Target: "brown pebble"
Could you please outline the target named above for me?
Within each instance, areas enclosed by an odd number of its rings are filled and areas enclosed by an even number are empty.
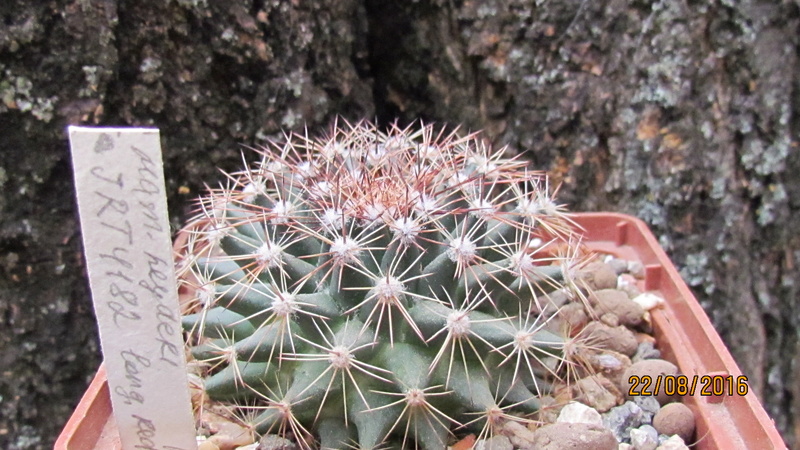
[[[556,403],[561,405],[566,404],[573,400],[572,395],[571,389],[567,386],[562,384],[563,385],[557,385],[555,389],[554,396]]]
[[[602,314],[600,318],[600,321],[607,325],[611,327],[616,327],[620,325],[619,321],[619,317],[615,314],[608,312],[603,314]]]
[[[591,368],[597,373],[601,373],[616,386],[619,388],[622,384],[621,381],[625,372],[632,364],[631,359],[627,356],[618,352],[607,350],[593,352],[587,360]]]
[[[612,432],[604,427],[593,424],[579,423],[557,423],[540,427],[534,434],[534,444],[533,448],[543,450],[585,449],[608,450],[614,450],[618,449],[618,443]]]
[[[652,426],[661,434],[670,435],[677,435],[682,438],[685,442],[689,442],[695,430],[695,418],[691,409],[682,403],[677,402],[664,405],[654,416]]]
[[[584,329],[585,335],[595,348],[612,350],[630,356],[634,355],[638,347],[638,343],[635,336],[632,331],[623,326],[611,327],[600,322],[595,321],[588,324]]]
[[[589,288],[599,290],[603,289],[616,288],[617,284],[617,274],[612,267],[605,263],[601,262],[596,262],[591,264],[590,264],[584,269],[582,274]]]
[[[590,321],[582,304],[578,303],[571,303],[564,306],[560,309],[557,317],[559,317],[569,329],[575,330],[583,328]]]
[[[473,449],[476,441],[476,437],[474,434],[470,434],[451,446],[450,445],[450,450],[469,450]]]
[[[607,261],[606,260],[606,264],[618,275],[620,275],[627,272],[628,268],[628,261],[622,259],[614,258]]]
[[[648,342],[654,345],[654,347],[656,343],[656,339],[652,335],[645,333],[637,332],[635,334],[638,342],[642,343],[643,342]]]
[[[558,417],[560,411],[563,406],[563,403],[558,403],[553,396],[547,395],[542,395],[540,398],[540,407],[537,412],[537,419],[544,423],[554,423]],[[534,430],[536,427],[531,428],[529,423],[529,429]],[[537,422],[531,422],[531,424],[535,424]]]
[[[206,425],[213,433],[207,440],[213,443],[221,450],[231,450],[235,448],[253,443],[255,441],[255,437],[251,428],[243,426],[237,421],[222,413],[218,413],[210,409],[205,409],[202,415],[203,421]]]
[[[563,289],[559,289],[538,298],[536,302],[532,302],[530,306],[530,314],[543,315],[548,317],[557,312],[564,305],[570,300],[570,293]]]
[[[557,307],[560,307],[569,302],[573,295],[570,291],[564,288],[552,291],[544,296],[549,299],[552,304]]]
[[[208,440],[207,440],[200,442],[198,445],[198,450],[219,450],[219,448],[215,443]]]
[[[622,390],[627,395],[632,388],[636,392],[641,394],[642,387],[651,395],[655,393],[657,382],[659,387],[656,398],[662,406],[673,399],[666,395],[664,388],[664,376],[674,376],[678,374],[678,368],[671,362],[661,359],[645,359],[637,362],[633,364],[626,370],[622,380]],[[631,377],[635,377],[635,379],[631,381]],[[661,378],[660,382],[657,380]]]
[[[524,449],[531,448],[536,448],[534,445],[534,439],[535,433],[527,428],[526,426],[515,421],[504,421],[500,427],[499,431],[510,440],[510,448]]]
[[[593,299],[592,303],[599,314],[612,313],[616,315],[619,319],[620,324],[628,326],[635,326],[640,324],[644,315],[644,309],[639,305],[631,300],[625,292],[615,289],[606,289],[594,292],[591,296]]]
[[[601,413],[605,412],[622,403],[623,397],[616,386],[602,375],[599,374],[586,377],[579,380],[572,385],[572,389],[575,400],[593,408]]]
[[[642,292],[634,281],[637,281],[628,275],[624,275],[623,278],[630,277],[631,281],[619,285],[618,289],[626,293],[630,299],[634,298],[642,293]]]

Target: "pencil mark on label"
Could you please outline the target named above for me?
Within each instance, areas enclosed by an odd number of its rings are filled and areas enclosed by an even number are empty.
[[[110,184],[115,185],[121,188],[123,187],[122,174],[117,172],[116,178],[112,178],[108,176],[105,172],[104,168],[100,166],[94,166],[89,172],[96,178]]]
[[[109,135],[105,133],[101,133],[98,138],[94,146],[94,153],[101,154],[114,149],[114,143],[112,139]]]

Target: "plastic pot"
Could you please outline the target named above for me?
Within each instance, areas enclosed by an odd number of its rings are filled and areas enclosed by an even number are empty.
[[[663,358],[674,362],[690,380],[695,376],[733,376],[735,381],[742,374],[703,310],[643,221],[629,216],[613,213],[581,213],[573,216],[577,223],[584,228],[584,243],[590,250],[611,254],[623,259],[639,261],[645,266],[645,278],[641,287],[644,291],[655,292],[667,300],[664,306],[651,311],[655,336]],[[754,394],[738,395],[702,396],[698,387],[694,396],[685,396],[681,400],[694,411],[696,418],[696,449],[782,449],[786,447],[774,424]],[[120,442],[113,416],[104,369],[102,365],[56,443],[55,449],[85,450],[90,449],[120,449]]]

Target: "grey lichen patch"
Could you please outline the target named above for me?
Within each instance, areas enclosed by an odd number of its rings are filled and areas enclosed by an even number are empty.
[[[706,294],[712,294],[716,288],[713,277],[713,272],[710,266],[708,253],[702,250],[701,252],[688,254],[681,265],[679,272],[686,283],[693,287],[702,288]]]
[[[761,199],[761,203],[756,212],[757,216],[757,223],[762,226],[770,225],[776,221],[780,212],[786,210],[788,197],[783,184],[769,184]]]
[[[791,141],[789,136],[783,136],[771,145],[765,145],[761,139],[753,138],[746,140],[740,160],[744,168],[755,171],[758,175],[772,175],[782,172],[785,168],[786,159],[790,152]]]
[[[178,4],[184,7],[202,11],[206,9],[208,6],[207,0],[175,0]]]
[[[727,186],[728,180],[725,178],[715,178],[712,182],[712,187],[710,193],[711,198],[716,200],[720,200],[724,198],[728,190]]]
[[[16,53],[24,46],[32,42],[39,37],[44,31],[44,27],[37,16],[31,9],[24,13],[16,15],[12,14],[4,13],[4,19],[6,22],[0,30],[0,49],[6,49],[12,53]]]
[[[302,116],[290,108],[283,116],[281,120],[281,125],[286,128],[292,129],[299,125],[302,120]]]
[[[11,70],[5,69],[3,79],[0,83],[0,99],[2,99],[2,104],[0,104],[0,114],[10,110],[18,110],[22,112],[28,112],[38,119],[46,123],[52,120],[54,112],[54,105],[58,98],[57,96],[43,97],[37,96],[33,83],[28,77],[15,75]]]
[[[146,83],[152,83],[159,79],[163,75],[162,68],[162,59],[156,56],[146,56],[139,65],[139,70],[141,74],[141,79]]]
[[[303,92],[303,88],[305,84],[310,84],[311,82],[307,73],[303,70],[297,70],[286,76],[283,80],[285,87],[295,97],[300,97]]]
[[[654,227],[659,228],[665,227],[668,222],[664,205],[658,203],[654,201],[645,199],[637,204],[635,215]]]
[[[20,429],[15,442],[12,444],[18,449],[23,449],[36,448],[42,445],[42,441],[43,439],[39,432],[33,427],[29,425],[23,425]]]
[[[78,96],[82,98],[90,98],[96,96],[99,84],[100,84],[100,73],[102,69],[99,65],[86,65],[81,68],[84,74],[86,85],[78,90]]]
[[[236,34],[233,28],[229,27],[224,29],[221,35],[221,39],[224,41],[233,42],[236,38]]]
[[[691,78],[694,68],[692,60],[695,43],[692,36],[692,30],[687,27],[685,6],[678,2],[660,2],[653,3],[651,13],[645,22],[639,40],[649,42],[637,49],[634,58],[646,63],[644,67],[646,78],[632,98],[635,103],[653,103],[668,107],[674,106],[691,94],[692,85]]]

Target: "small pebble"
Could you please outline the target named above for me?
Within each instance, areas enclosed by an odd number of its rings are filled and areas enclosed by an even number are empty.
[[[656,398],[652,396],[636,396],[631,399],[635,403],[647,414],[648,418],[648,423],[651,423],[654,415],[660,410],[661,406]]]
[[[629,439],[631,429],[640,427],[646,420],[646,415],[639,406],[632,402],[628,401],[622,405],[611,409],[602,415],[604,425],[611,431],[617,440],[621,442],[625,440]]]
[[[638,344],[637,350],[633,357],[631,358],[633,362],[637,362],[642,360],[651,359],[659,359],[661,356],[661,352],[655,348],[653,342],[644,341]]]
[[[556,317],[563,321],[566,326],[570,329],[581,329],[590,321],[582,304],[578,303],[569,303],[561,308],[558,315]]]
[[[600,262],[590,264],[583,272],[587,278],[586,280],[591,288],[599,290],[604,289],[615,288],[617,284],[617,274],[612,267],[607,264]]]
[[[571,295],[571,293],[564,289],[559,289],[542,296],[539,300],[539,306],[534,302],[531,306],[531,313],[549,316],[557,312],[563,306],[568,303]]]
[[[641,295],[641,291],[636,284],[636,279],[628,275],[621,275],[619,279],[617,288],[627,294],[629,298],[633,299],[640,295]]]
[[[491,437],[490,439],[483,439],[476,442],[473,448],[475,450],[514,450],[514,447],[508,437],[500,435]]]
[[[534,441],[535,439],[535,433],[523,425],[515,421],[507,421],[502,424],[501,433],[509,439],[512,446],[515,448],[523,450],[526,449],[535,449]]]
[[[198,450],[219,450],[219,447],[214,443],[210,441],[206,440],[203,441],[198,443]]]
[[[208,408],[203,410],[202,417],[202,426],[212,433],[206,440],[214,444],[221,450],[230,450],[253,443],[256,439],[251,429],[243,426],[238,422],[224,414],[220,413],[213,408]]]
[[[562,306],[570,301],[574,297],[574,293],[568,288],[561,288],[553,291],[547,294],[547,297],[557,306]]]
[[[636,353],[638,345],[636,338],[633,332],[624,326],[610,327],[600,322],[595,321],[588,324],[584,329],[586,335],[596,348],[612,350],[630,356]]]
[[[573,401],[571,389],[565,385],[560,385],[562,386],[557,386],[554,392],[554,398],[557,404],[566,404],[571,401]]]
[[[277,435],[266,435],[262,437],[256,450],[298,450],[298,446],[290,440],[284,438]]]
[[[626,358],[628,357],[614,352],[604,352],[594,356],[592,360],[592,366],[604,371],[617,371],[624,367],[623,362],[619,356],[623,356]]]
[[[602,417],[598,411],[582,403],[572,401],[563,407],[556,421],[559,423],[586,423],[601,426],[603,425]]]
[[[600,321],[607,325],[611,327],[616,327],[620,325],[619,321],[619,317],[612,313],[608,312],[603,314],[600,318]]]
[[[677,435],[673,435],[658,446],[656,450],[689,450],[689,448],[681,438]]]
[[[534,433],[534,444],[532,448],[540,450],[590,449],[597,450],[618,450],[618,442],[609,430],[600,426],[581,423],[557,423],[543,426]]]
[[[628,326],[637,326],[642,322],[645,310],[637,303],[631,300],[625,292],[615,289],[605,289],[594,292],[590,297],[590,303],[594,305],[599,314],[611,313],[617,316],[620,324]]]
[[[631,300],[641,306],[644,310],[648,311],[665,303],[665,301],[663,298],[652,293],[642,293]]]
[[[629,261],[628,263],[627,272],[638,279],[643,279],[645,276],[645,267],[641,262],[637,261]]]
[[[563,406],[557,403],[553,396],[549,395],[542,395],[540,398],[540,407],[537,413],[537,419],[542,422],[547,423],[555,423]]]
[[[659,433],[669,435],[677,435],[681,437],[684,442],[690,440],[695,430],[695,418],[693,412],[683,403],[676,402],[665,405],[660,409],[653,419],[652,425]]]
[[[650,334],[645,333],[641,332],[636,332],[636,334],[637,342],[641,343],[642,342],[649,342],[655,345],[656,341],[654,337]]]
[[[627,395],[632,389],[639,394],[644,387],[649,388],[650,394],[654,393],[656,382],[659,377],[678,375],[678,368],[670,362],[662,359],[646,359],[634,363],[628,368],[623,376],[622,381],[624,385],[622,391]],[[663,405],[670,401],[671,397],[666,394],[664,389],[660,389],[655,398]],[[633,376],[635,383],[629,383]],[[647,382],[642,382],[643,379],[649,381],[649,387]]]
[[[658,435],[659,435],[655,428],[646,424],[630,431],[630,440],[635,450],[654,450],[659,446]]]
[[[605,412],[621,403],[624,399],[622,395],[616,387],[607,379],[603,375],[597,374],[580,379],[572,386],[573,396],[575,400],[585,404],[595,409],[599,412]]]
[[[627,272],[628,268],[628,262],[625,260],[614,258],[610,258],[605,261],[608,266],[618,275],[622,274]]]
[[[594,353],[588,359],[590,366],[597,372],[601,373],[621,390],[623,385],[622,380],[624,372],[631,366],[631,361],[629,357],[620,353],[609,350],[605,350],[600,353]],[[624,385],[627,386],[627,379]]]

